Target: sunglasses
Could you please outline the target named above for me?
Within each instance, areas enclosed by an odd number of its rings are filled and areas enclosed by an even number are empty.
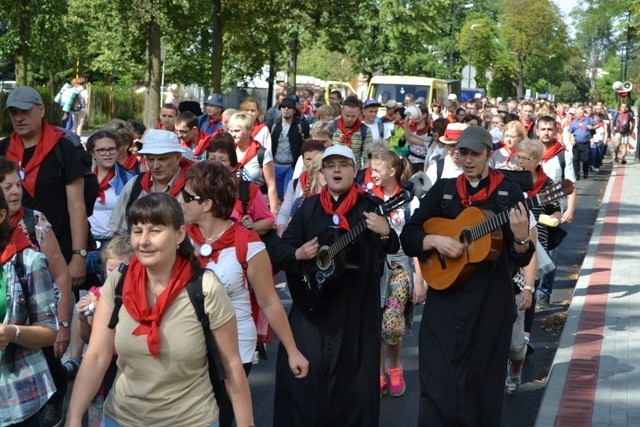
[[[182,196],[185,203],[189,203],[195,200],[198,201],[203,200],[204,198],[200,196],[190,194],[183,188],[181,191]]]

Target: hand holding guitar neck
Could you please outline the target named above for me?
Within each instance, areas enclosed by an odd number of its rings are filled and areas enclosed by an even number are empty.
[[[365,222],[368,229],[382,236],[388,236],[390,232],[390,228],[386,218],[386,216],[381,216],[373,212],[364,212]]]
[[[510,228],[516,240],[522,241],[526,239],[529,235],[529,215],[523,203],[519,202],[516,206],[511,209],[509,213],[509,220]],[[522,236],[526,236],[523,239]]]

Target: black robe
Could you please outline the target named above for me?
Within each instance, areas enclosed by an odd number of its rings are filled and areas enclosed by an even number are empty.
[[[296,287],[303,286],[300,280],[300,265],[295,259],[295,249],[334,225],[332,216],[324,213],[317,195],[308,198],[296,212],[281,239],[265,239],[273,264],[287,272],[287,279],[293,298],[293,304],[289,316],[292,331],[298,348],[309,361],[309,375],[303,379],[295,379],[290,370],[285,349],[280,345],[278,352],[274,406],[274,426],[373,426],[378,424],[379,408],[379,378],[381,321],[379,307],[379,286],[385,254],[379,235],[366,229],[352,245],[346,248],[347,258],[359,266],[340,277],[340,286],[323,312],[310,314],[296,306]],[[363,211],[372,211],[376,203],[368,196],[359,194],[357,204],[346,216],[351,228],[363,219]],[[386,251],[393,254],[400,248],[397,233],[391,232]]]
[[[513,236],[508,223],[502,227],[504,242],[502,252],[496,261],[479,263],[470,280],[459,287],[442,290],[429,289],[424,308],[419,339],[419,367],[421,390],[420,398],[419,425],[434,426],[500,426],[504,385],[514,317],[514,295],[511,277],[516,266],[526,266],[530,261],[534,248],[531,243],[526,254],[515,253]],[[432,217],[456,218],[464,208],[456,191],[455,178],[437,181],[421,201],[420,205],[403,229],[400,237],[405,254],[425,258],[422,246],[424,236],[423,223]],[[486,202],[476,206],[497,213],[525,199],[518,186],[505,180]],[[488,181],[485,177],[476,190],[468,186],[471,194],[487,186]],[[453,200],[443,203],[443,194],[453,194]],[[507,191],[509,195],[498,201],[498,191]]]

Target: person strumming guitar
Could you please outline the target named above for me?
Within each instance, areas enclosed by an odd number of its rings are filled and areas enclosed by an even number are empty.
[[[309,376],[300,380],[291,374],[283,347],[278,350],[273,425],[301,426],[306,425],[377,425],[380,401],[378,385],[381,340],[380,334],[379,286],[386,253],[395,253],[399,248],[398,236],[390,228],[386,218],[372,212],[381,201],[363,192],[354,182],[356,174],[356,159],[351,149],[345,146],[337,145],[325,149],[322,160],[322,173],[327,183],[320,193],[306,198],[294,215],[281,239],[271,235],[274,241],[265,240],[273,265],[287,272],[287,280],[293,301],[289,319],[293,334],[301,352],[309,357]],[[358,237],[342,251],[349,265],[342,274],[325,285],[331,289],[323,294],[317,306],[310,310],[302,301],[307,284],[302,280],[303,271],[315,263],[315,258],[322,244],[322,237],[329,229],[339,229],[341,233],[351,230],[362,230]]]
[[[439,252],[436,262],[445,275],[455,260],[466,260],[478,246],[476,241],[464,243],[455,234],[447,234],[444,226],[428,235],[423,228],[425,222],[434,218],[455,219],[471,206],[498,213],[505,211],[508,221],[496,230],[502,232],[502,248],[493,253],[494,260],[474,263],[467,266],[475,269],[455,285],[439,290],[432,287],[427,292],[419,339],[419,371],[421,388],[419,415],[419,425],[500,425],[504,380],[514,318],[514,295],[512,279],[515,268],[527,265],[536,249],[529,239],[529,219],[522,192],[517,185],[508,181],[488,166],[493,150],[491,133],[481,127],[473,126],[462,131],[457,147],[464,173],[457,178],[438,180],[421,200],[420,205],[403,229],[400,238],[405,253],[425,261],[432,250]],[[464,229],[474,225],[462,220],[459,228]],[[424,279],[429,283],[435,278],[425,275]]]

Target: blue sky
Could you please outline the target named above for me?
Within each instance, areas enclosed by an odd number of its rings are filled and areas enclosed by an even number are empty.
[[[573,27],[569,18],[568,17],[569,13],[577,4],[577,0],[553,0],[560,8],[563,13],[565,17],[565,21],[568,25],[570,34],[573,35],[574,31]]]

